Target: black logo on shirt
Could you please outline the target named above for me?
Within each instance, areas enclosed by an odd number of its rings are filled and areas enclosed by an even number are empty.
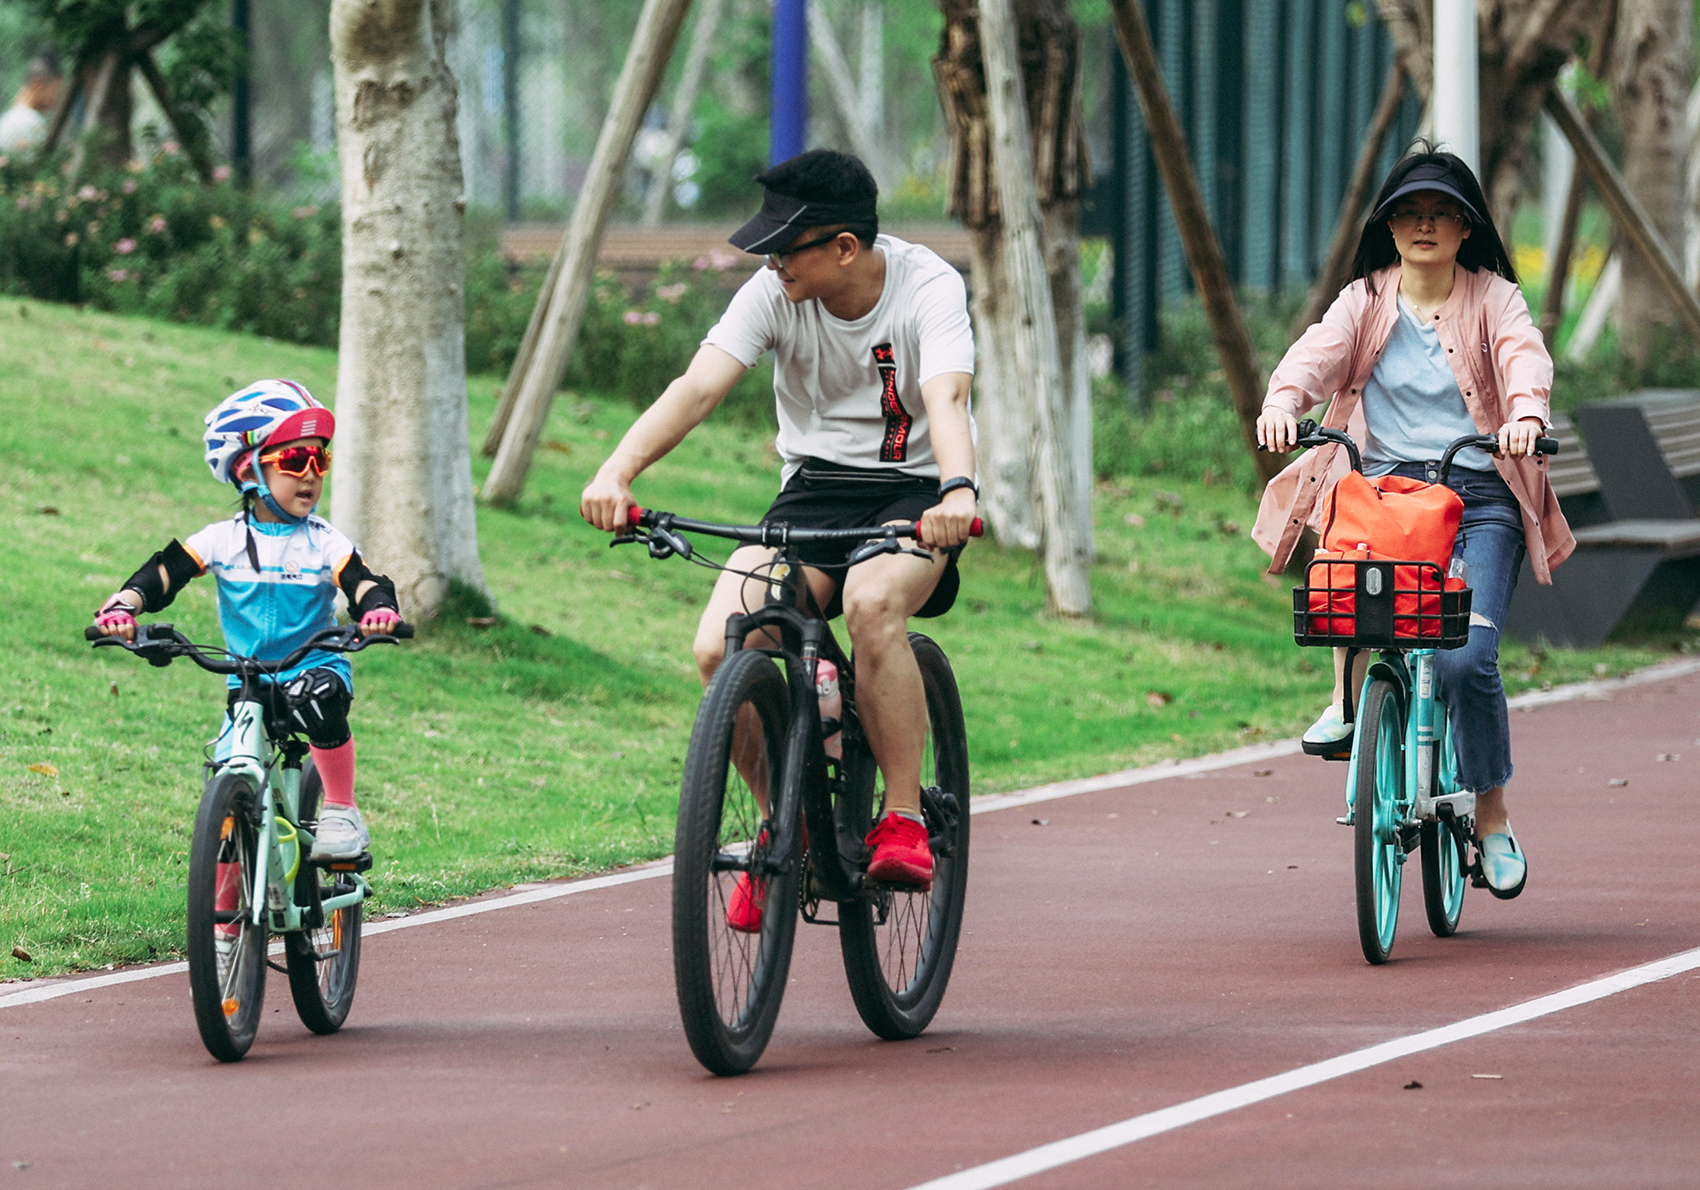
[[[879,454],[880,462],[905,462],[913,419],[904,409],[898,397],[894,354],[891,344],[885,343],[873,347],[874,359],[882,380],[881,409],[885,419],[885,429]]]

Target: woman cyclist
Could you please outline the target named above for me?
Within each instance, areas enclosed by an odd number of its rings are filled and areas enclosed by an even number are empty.
[[[1506,702],[1497,663],[1500,634],[1525,552],[1541,584],[1575,546],[1534,443],[1549,425],[1552,362],[1518,287],[1515,272],[1474,174],[1461,159],[1421,143],[1390,171],[1359,241],[1352,279],[1325,315],[1290,348],[1272,376],[1256,429],[1261,447],[1294,450],[1299,415],[1332,398],[1325,425],[1346,430],[1362,447],[1364,472],[1425,479],[1424,460],[1438,460],[1452,441],[1468,435],[1497,435],[1499,451],[1461,450],[1448,479],[1465,504],[1455,550],[1466,561],[1473,600],[1469,643],[1436,656],[1437,692],[1449,708],[1462,788],[1474,792],[1484,878],[1494,895],[1507,900],[1523,891],[1528,865],[1507,818],[1505,788],[1513,773]],[[1271,573],[1280,573],[1323,505],[1323,496],[1350,466],[1345,450],[1331,445],[1311,452],[1269,482],[1253,536],[1272,557]],[[1344,720],[1344,650],[1336,650],[1334,699],[1303,737],[1308,744],[1349,746],[1352,729]]]

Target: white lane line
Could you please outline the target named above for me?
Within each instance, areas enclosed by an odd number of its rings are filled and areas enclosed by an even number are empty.
[[[1490,1033],[1569,1009],[1700,968],[1700,949],[1693,949],[1526,1002],[1397,1039],[1158,1110],[920,1184],[910,1190],[988,1190],[1191,1124],[1414,1054]]]
[[[1096,777],[1055,783],[1023,791],[971,799],[971,813],[980,814],[1085,794],[1198,774],[1291,755],[1300,751],[1297,739],[1252,745],[1186,761],[1174,760]],[[369,936],[471,916],[670,875],[674,867],[671,857],[608,875],[523,889],[505,896],[487,898],[394,919],[366,923],[362,935]],[[1681,677],[1700,670],[1700,658],[1657,664],[1622,678],[1578,683],[1547,691],[1531,692],[1509,700],[1510,708],[1519,709],[1611,694],[1613,690]],[[0,1009],[48,1000],[85,991],[186,972],[186,963],[176,962],[79,979],[55,980],[0,994]]]

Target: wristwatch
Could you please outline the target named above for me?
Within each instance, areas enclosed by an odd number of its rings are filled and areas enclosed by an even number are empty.
[[[937,493],[941,498],[951,492],[964,488],[971,489],[977,498],[979,494],[979,486],[973,477],[967,476],[958,476],[941,482]]]

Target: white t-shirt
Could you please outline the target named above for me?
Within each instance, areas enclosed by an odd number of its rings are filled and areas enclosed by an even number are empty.
[[[763,268],[737,291],[723,316],[704,339],[750,368],[769,350],[776,351],[775,389],[779,426],[776,448],[784,461],[786,481],[810,457],[861,468],[883,468],[924,477],[939,476],[920,388],[930,379],[949,372],[974,373],[975,352],[962,275],[930,249],[881,234],[874,243],[886,260],[884,288],[872,311],[853,322],[836,318],[816,299],[792,303],[772,269]]]

